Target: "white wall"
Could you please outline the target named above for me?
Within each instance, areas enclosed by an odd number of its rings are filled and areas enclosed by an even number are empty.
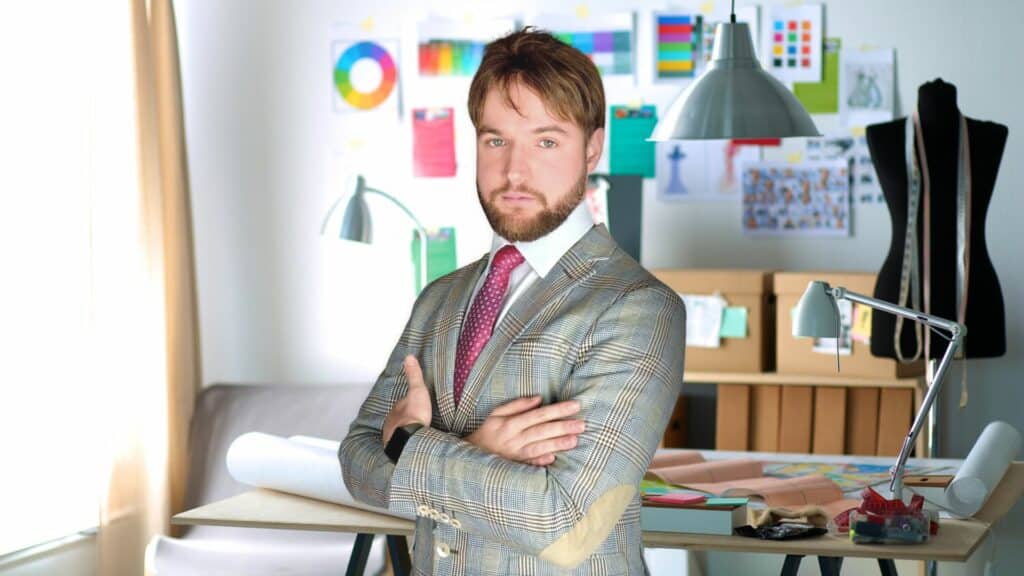
[[[459,177],[417,182],[410,178],[408,123],[394,131],[341,124],[331,113],[329,40],[333,22],[372,19],[379,34],[414,39],[415,18],[434,5],[459,18],[473,2],[378,0],[374,2],[247,0],[177,0],[197,254],[204,382],[322,383],[369,380],[379,372],[412,306],[411,270],[407,264],[406,225],[383,204],[373,207],[378,230],[400,230],[372,247],[348,246],[318,238],[320,219],[341,186],[341,171],[359,164],[372,184],[399,196],[430,226],[457,225],[459,264],[467,263],[486,251],[489,231],[474,197],[472,133],[463,107],[468,80],[425,87],[411,74],[403,91],[405,115],[413,105],[454,105],[458,114]],[[958,377],[943,391],[943,456],[962,457],[987,421],[1002,418],[1024,431],[1024,356],[1020,347],[1024,337],[1024,270],[1017,255],[1024,183],[1024,151],[1018,134],[1024,127],[1024,77],[1018,72],[1022,54],[1018,35],[1024,4],[1008,0],[835,0],[826,3],[827,35],[842,37],[845,46],[875,45],[896,47],[898,90],[903,114],[916,103],[916,86],[940,76],[958,87],[960,108],[970,117],[1001,122],[1011,129],[989,215],[986,234],[1007,307],[1008,353],[1005,358],[970,361],[971,403],[963,411],[956,408]],[[645,190],[643,263],[650,267],[741,267],[878,270],[889,244],[889,218],[883,205],[855,206],[854,237],[834,240],[752,239],[740,235],[738,208],[732,204],[658,204],[651,187]],[[675,87],[615,86],[608,89],[611,103],[641,98],[664,107],[676,93]],[[611,0],[588,2],[591,11],[659,8],[670,2]],[[1024,514],[1019,506],[1007,527],[1018,540],[1024,536]],[[1006,541],[996,552],[1024,566],[1024,554]],[[554,2],[499,3],[526,12]],[[639,18],[639,42],[650,41],[650,19]],[[405,42],[402,50],[405,63],[415,63],[414,42]],[[643,50],[639,67],[650,65]]]

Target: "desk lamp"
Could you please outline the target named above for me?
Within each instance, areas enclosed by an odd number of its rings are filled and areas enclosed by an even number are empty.
[[[372,243],[372,223],[369,210],[365,200],[365,194],[376,194],[390,201],[405,213],[415,223],[415,231],[419,238],[420,250],[419,283],[417,292],[427,285],[427,232],[421,223],[407,207],[394,197],[380,190],[366,186],[365,179],[362,175],[357,175],[344,213],[339,238],[364,243]],[[331,205],[321,225],[321,235],[324,235],[332,215],[345,197],[343,194]]]
[[[761,67],[756,57],[748,23],[736,22],[735,4],[733,0],[730,21],[717,24],[711,60],[705,72],[682,91],[653,130],[649,141],[754,138],[814,137],[821,136],[809,115],[793,93]]]
[[[902,499],[903,479],[907,457],[922,427],[928,412],[934,402],[950,364],[966,333],[966,327],[958,323],[849,291],[843,287],[833,287],[822,281],[811,281],[797,305],[792,333],[796,337],[839,337],[839,313],[837,301],[843,299],[896,315],[923,324],[948,340],[949,344],[933,376],[931,384],[904,441],[895,465],[891,470],[890,488],[894,500]],[[948,331],[948,336],[938,330]]]

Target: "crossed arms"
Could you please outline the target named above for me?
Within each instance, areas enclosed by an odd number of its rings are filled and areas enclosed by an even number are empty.
[[[365,402],[339,450],[344,479],[353,496],[361,501],[412,515],[423,504],[459,519],[463,531],[502,543],[569,569],[583,561],[604,541],[631,500],[662,435],[682,384],[686,317],[680,298],[662,286],[642,286],[622,295],[602,313],[578,348],[570,378],[564,383],[565,395],[577,403],[586,428],[575,435],[576,446],[553,450],[550,455],[521,454],[520,461],[501,457],[471,441],[432,427],[424,427],[409,439],[396,465],[384,455],[382,438],[390,413],[416,386],[411,387],[402,360],[421,351],[424,332],[408,325],[384,371]],[[516,401],[497,409],[481,427],[482,431],[502,409]],[[533,400],[519,399],[518,410]]]

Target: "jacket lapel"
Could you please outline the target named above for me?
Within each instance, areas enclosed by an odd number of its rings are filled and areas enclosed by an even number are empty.
[[[474,412],[478,397],[499,362],[512,343],[544,308],[579,282],[592,274],[596,263],[608,258],[615,245],[603,224],[594,227],[564,255],[546,277],[537,281],[515,301],[503,319],[495,328],[490,339],[479,355],[467,379],[459,405],[455,411],[454,419],[449,430],[460,435]],[[454,403],[450,394],[448,401]]]
[[[443,311],[439,318],[442,325],[438,343],[434,348],[434,360],[436,380],[434,386],[436,402],[444,429],[451,431],[456,410],[453,396],[455,359],[458,339],[465,317],[468,312],[470,298],[479,278],[487,266],[489,255],[486,255],[472,265],[469,271],[453,284],[445,301]]]

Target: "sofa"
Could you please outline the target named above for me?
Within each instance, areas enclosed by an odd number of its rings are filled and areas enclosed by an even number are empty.
[[[236,482],[228,473],[225,458],[230,443],[243,432],[258,431],[281,436],[304,435],[341,441],[370,389],[371,385],[306,386],[218,384],[205,388],[198,397],[190,428],[185,510],[249,491],[252,487]],[[309,576],[336,575],[345,571],[356,538],[354,534],[324,532],[209,526],[188,526],[180,537],[156,536],[147,547],[147,571],[160,576],[179,576],[228,574]],[[384,572],[385,539],[376,537],[366,565],[366,575]]]

